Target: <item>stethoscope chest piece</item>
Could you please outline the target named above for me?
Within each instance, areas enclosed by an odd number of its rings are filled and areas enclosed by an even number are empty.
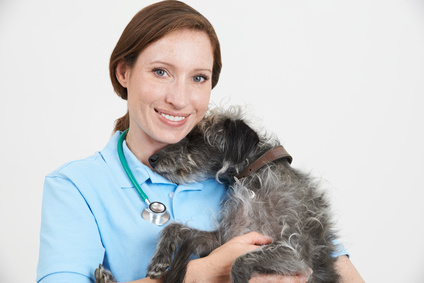
[[[170,215],[166,208],[164,204],[160,202],[153,202],[149,204],[147,208],[143,210],[142,215],[143,219],[144,219],[158,226],[163,225],[169,221],[170,217]]]

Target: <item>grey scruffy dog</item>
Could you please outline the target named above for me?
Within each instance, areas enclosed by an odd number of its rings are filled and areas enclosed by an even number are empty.
[[[240,108],[234,107],[227,110],[215,108],[196,126],[186,138],[176,144],[166,147],[150,158],[150,163],[158,173],[175,183],[187,183],[200,181],[212,177],[229,185],[228,198],[224,201],[217,230],[210,232],[197,230],[178,223],[171,223],[163,229],[156,251],[149,265],[147,276],[154,278],[164,277],[164,282],[183,282],[187,265],[192,255],[203,257],[232,238],[253,231],[272,237],[273,242],[254,251],[246,253],[237,258],[231,267],[231,282],[247,282],[254,274],[274,274],[291,275],[300,274],[307,277],[309,282],[339,282],[339,276],[334,267],[334,259],[331,255],[336,249],[334,242],[336,238],[330,215],[329,203],[318,182],[314,178],[291,167],[291,156],[284,155],[262,166],[250,166],[261,156],[279,145],[278,140],[259,133],[247,125]],[[96,278],[108,277],[101,267],[96,272]],[[248,173],[244,171],[248,166],[252,172]]]

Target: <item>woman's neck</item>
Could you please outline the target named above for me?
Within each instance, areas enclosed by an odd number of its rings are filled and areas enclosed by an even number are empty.
[[[149,157],[161,149],[166,146],[165,144],[145,138],[145,134],[143,135],[138,135],[130,129],[126,137],[126,143],[131,152],[135,155],[137,159],[145,165],[153,169],[148,161]]]

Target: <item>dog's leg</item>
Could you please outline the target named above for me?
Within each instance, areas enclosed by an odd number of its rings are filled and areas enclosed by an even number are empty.
[[[200,256],[204,256],[208,254],[220,244],[216,232],[207,232],[194,229],[177,223],[173,223],[164,228],[161,234],[158,245],[148,267],[147,276],[153,279],[162,277],[165,273],[165,282],[182,282],[185,275],[187,265],[190,259],[191,255]],[[171,270],[167,271],[168,267]]]
[[[203,257],[211,253],[215,249],[220,246],[219,238],[216,230],[211,232],[196,230],[192,230],[191,234],[188,237],[177,249],[174,255],[174,258],[172,262],[169,271],[165,274],[164,283],[170,283],[183,282],[187,270],[187,266],[190,260],[192,255],[199,257]]]
[[[116,280],[110,271],[104,269],[102,265],[100,264],[98,268],[95,271],[95,277],[96,283],[107,283],[116,282]]]
[[[311,273],[311,269],[296,250],[291,247],[276,244],[272,244],[263,247],[263,248],[244,254],[236,259],[232,266],[231,273],[231,283],[247,283],[254,274],[270,274],[293,275],[300,274],[308,277]]]
[[[149,264],[147,271],[147,276],[153,279],[161,278],[164,273],[170,266],[172,261],[174,251],[175,251],[177,246],[181,245],[185,235],[189,232],[190,229],[180,224],[176,223],[172,223],[165,227],[162,231],[157,245],[156,250]]]

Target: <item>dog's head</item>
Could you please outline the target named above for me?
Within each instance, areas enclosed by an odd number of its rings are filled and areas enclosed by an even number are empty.
[[[222,182],[232,183],[233,177],[242,172],[244,168],[259,157],[265,151],[260,144],[264,144],[260,137],[244,120],[240,111],[230,111],[219,109],[210,113],[179,143],[168,146],[149,158],[149,162],[154,169],[165,177],[177,183],[186,183],[199,181],[207,178],[214,177]]]
[[[204,138],[205,144],[202,146],[210,147],[210,153],[209,158],[213,159],[215,164],[213,169],[217,174],[218,179],[226,181],[232,182],[234,176],[238,175],[247,165],[254,161],[261,154],[262,150],[259,145],[260,143],[260,138],[257,132],[252,129],[244,120],[240,115],[229,115],[227,111],[222,113],[213,113],[204,119],[193,132],[201,132]]]

